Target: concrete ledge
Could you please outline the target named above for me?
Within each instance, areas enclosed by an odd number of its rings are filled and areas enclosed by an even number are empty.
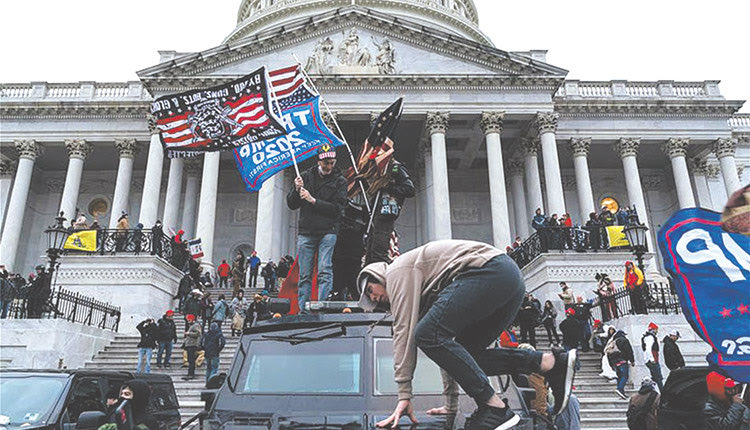
[[[122,315],[119,328],[119,333],[132,334],[137,333],[135,326],[146,317],[158,318],[168,309],[172,308],[173,298],[176,293],[182,273],[161,258],[147,255],[76,255],[63,257],[58,272],[56,285],[94,298],[121,307]]]
[[[62,365],[69,368],[79,368],[112,341],[115,336],[114,332],[59,319],[2,319],[0,323],[0,335],[2,339],[1,354],[4,367],[15,368],[56,369],[62,359]]]

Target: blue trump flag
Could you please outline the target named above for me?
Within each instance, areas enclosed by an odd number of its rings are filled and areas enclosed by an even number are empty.
[[[750,237],[740,234],[726,232],[722,229],[719,213],[698,208],[677,211],[659,231],[659,245],[666,268],[672,275],[684,315],[696,333],[712,347],[713,351],[706,357],[711,366],[716,367],[724,374],[739,382],[750,382],[750,253]]]
[[[282,107],[281,121],[287,131],[287,135],[277,138],[250,144],[234,150],[235,161],[248,191],[259,191],[263,182],[278,172],[292,165],[291,149],[293,153],[298,163],[316,154],[317,148],[324,144],[328,144],[335,147],[345,144],[329,130],[322,120],[319,103],[320,96],[313,96],[295,104]]]

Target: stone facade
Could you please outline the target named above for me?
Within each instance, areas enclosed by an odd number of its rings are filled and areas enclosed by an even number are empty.
[[[724,99],[716,81],[594,82],[565,79],[567,70],[546,63],[545,51],[501,52],[478,30],[476,10],[471,0],[368,0],[323,2],[310,0],[246,0],[241,3],[238,25],[221,47],[194,54],[162,53],[161,63],[138,72],[140,81],[121,83],[86,82],[78,84],[0,84],[1,162],[15,165],[13,173],[0,176],[3,221],[0,262],[26,274],[40,259],[46,246],[42,232],[63,206],[68,216],[77,208],[110,227],[122,211],[129,212],[132,225],[140,221],[148,228],[157,219],[167,220],[193,237],[200,234],[214,264],[240,250],[261,249],[264,260],[295,252],[297,214],[286,209],[284,197],[291,184],[291,172],[278,176],[268,196],[245,193],[230,154],[197,158],[180,167],[165,158],[145,116],[152,98],[190,88],[215,85],[265,64],[270,70],[288,66],[296,52],[330,106],[355,153],[369,127],[369,117],[403,94],[406,103],[396,143],[397,153],[418,183],[418,196],[407,201],[397,226],[403,251],[434,239],[448,237],[486,241],[504,249],[511,237],[527,235],[530,216],[538,206],[548,214],[567,211],[578,224],[607,196],[626,206],[635,204],[651,230],[652,245],[659,226],[678,208],[698,205],[719,211],[731,191],[750,179],[750,147],[742,144],[750,133],[750,116],[736,113],[743,103]],[[305,32],[290,31],[292,23],[309,18]],[[258,209],[258,201],[270,202]]]

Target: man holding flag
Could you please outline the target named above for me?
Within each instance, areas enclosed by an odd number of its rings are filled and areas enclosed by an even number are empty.
[[[287,196],[288,207],[293,210],[300,210],[298,227],[299,233],[297,245],[298,251],[298,261],[300,273],[298,292],[298,301],[300,313],[305,313],[305,304],[308,300],[312,289],[313,262],[317,251],[318,287],[318,301],[325,300],[331,291],[333,278],[332,257],[343,213],[347,200],[347,182],[342,173],[336,166],[336,150],[330,145],[324,144],[318,148],[318,163],[295,178],[294,185]]]

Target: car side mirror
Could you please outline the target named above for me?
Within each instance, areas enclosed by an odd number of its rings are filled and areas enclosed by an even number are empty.
[[[210,390],[215,390],[220,388],[224,383],[227,377],[226,373],[222,372],[214,375],[210,378],[205,387]]]
[[[80,414],[78,418],[76,426],[76,430],[96,429],[106,422],[106,413],[99,411],[85,411]]]

